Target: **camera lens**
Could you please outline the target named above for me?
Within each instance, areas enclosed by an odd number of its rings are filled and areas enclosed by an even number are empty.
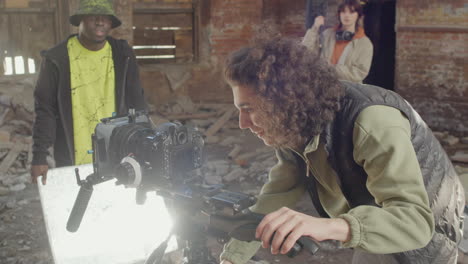
[[[187,141],[187,136],[185,132],[179,132],[177,135],[177,140],[178,144],[180,144],[181,145],[186,143]]]
[[[115,171],[115,175],[119,182],[124,184],[125,185],[129,185],[134,183],[135,179],[135,171],[133,167],[130,163],[126,162],[123,162],[116,167]]]

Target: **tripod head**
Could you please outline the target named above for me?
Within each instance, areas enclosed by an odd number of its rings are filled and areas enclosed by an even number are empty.
[[[218,241],[223,243],[232,238],[248,242],[256,240],[255,235],[256,228],[264,216],[250,211],[248,207],[252,206],[256,201],[255,197],[242,193],[223,190],[221,184],[214,187],[207,187],[212,190],[205,192],[198,189],[198,194],[192,197],[164,196],[166,203],[174,219],[174,225],[173,234],[185,243],[184,256],[187,264],[214,264],[219,262],[212,256],[206,245],[207,240],[207,236],[216,237]],[[287,254],[291,258],[296,256],[304,249],[311,254],[315,254],[319,248],[318,243],[306,237],[302,237],[296,241],[293,247]],[[167,241],[162,244],[150,256],[145,264],[160,264],[164,251],[167,246]],[[200,208],[196,206],[203,204]],[[200,199],[204,201],[200,204]]]

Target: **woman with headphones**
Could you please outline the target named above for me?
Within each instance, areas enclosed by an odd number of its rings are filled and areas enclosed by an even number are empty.
[[[365,34],[363,27],[358,24],[363,15],[363,9],[360,3],[354,0],[345,0],[338,8],[337,12],[339,23],[336,27],[326,29],[320,35],[319,31],[320,27],[324,25],[324,16],[317,16],[312,27],[308,29],[302,43],[311,49],[320,53],[320,56],[334,66],[340,79],[361,83],[368,74],[370,69],[373,53],[373,46],[370,40]]]

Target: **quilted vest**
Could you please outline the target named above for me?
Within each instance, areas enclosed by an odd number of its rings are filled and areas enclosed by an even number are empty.
[[[399,95],[393,92],[379,87],[348,82],[343,81],[346,91],[341,103],[341,109],[337,114],[333,122],[327,126],[321,136],[325,141],[325,148],[328,154],[328,161],[338,176],[340,187],[351,208],[361,205],[370,205],[377,206],[373,197],[366,188],[367,175],[363,168],[356,163],[353,158],[353,131],[355,120],[364,108],[374,105],[386,105],[400,110],[409,120],[411,128],[411,140],[417,156],[431,208],[434,214],[436,227],[433,237],[426,247],[420,249],[394,254],[399,263],[446,263],[452,254],[453,247],[461,240],[460,223],[460,213],[456,203],[450,202],[453,192],[450,186],[460,184],[458,177],[446,153],[430,129],[408,102]],[[308,191],[317,210],[321,216],[328,217],[320,204],[316,190],[314,177],[310,177],[308,184]]]

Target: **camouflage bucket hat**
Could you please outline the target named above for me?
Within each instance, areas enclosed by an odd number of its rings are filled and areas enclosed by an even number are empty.
[[[80,22],[81,22],[82,16],[89,15],[110,15],[112,22],[112,28],[115,28],[121,25],[121,21],[116,17],[113,8],[113,4],[112,0],[80,0],[79,7],[77,11],[69,18],[70,23],[75,26],[79,26]]]

